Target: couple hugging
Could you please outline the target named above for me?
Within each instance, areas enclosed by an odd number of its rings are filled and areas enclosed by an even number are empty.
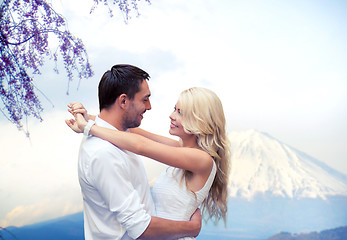
[[[229,148],[225,126],[225,118],[221,101],[214,92],[204,88],[190,88],[181,93],[170,118],[170,134],[179,137],[179,141],[151,133],[139,128],[145,112],[151,109],[150,97],[151,93],[147,82],[149,78],[148,73],[132,65],[115,65],[101,77],[98,89],[100,114],[97,116],[89,115],[81,103],[71,103],[68,108],[75,118],[66,121],[67,125],[77,133],[84,133],[85,137],[82,142],[79,153],[78,168],[79,181],[83,197],[85,239],[187,239],[193,239],[200,233],[202,213],[206,219],[225,219],[227,208],[227,190],[229,167]],[[158,178],[150,191],[143,164],[137,155],[142,155],[170,166]]]

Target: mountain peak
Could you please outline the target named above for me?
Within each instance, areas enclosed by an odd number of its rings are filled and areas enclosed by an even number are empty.
[[[266,133],[254,129],[250,129],[245,131],[233,132],[230,134],[231,148],[231,154],[230,196],[235,197],[240,197],[251,198],[258,194],[273,194],[271,195],[293,198],[315,198],[319,197],[324,199],[329,195],[347,195],[347,176],[334,170],[323,163],[285,144]]]

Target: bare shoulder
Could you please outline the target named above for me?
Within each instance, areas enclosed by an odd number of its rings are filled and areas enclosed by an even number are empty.
[[[211,155],[205,151],[200,149],[195,149],[196,151],[196,155],[198,159],[198,164],[199,162],[200,167],[199,167],[202,172],[206,173],[210,173],[210,172],[212,169],[213,165],[213,161],[214,161]]]

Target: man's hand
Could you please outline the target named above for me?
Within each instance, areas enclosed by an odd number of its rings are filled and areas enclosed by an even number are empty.
[[[196,224],[196,235],[193,236],[196,237],[199,235],[201,229],[202,223],[202,217],[201,212],[199,208],[197,208],[197,209],[193,214],[191,217],[190,221],[195,224],[193,225],[195,226]]]

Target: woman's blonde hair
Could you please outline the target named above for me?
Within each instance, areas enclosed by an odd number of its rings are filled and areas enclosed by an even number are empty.
[[[227,203],[228,191],[227,193],[229,172],[230,150],[229,142],[227,137],[226,128],[226,122],[222,104],[218,96],[212,91],[208,89],[199,87],[193,87],[182,92],[179,97],[178,101],[180,105],[182,116],[182,125],[186,133],[192,134],[196,135],[197,141],[200,148],[208,153],[214,159],[217,169],[215,178],[208,195],[202,205],[202,213],[208,213],[208,219],[213,218],[216,222],[221,218],[226,222]],[[184,175],[185,179],[189,178],[192,172],[185,170]]]

